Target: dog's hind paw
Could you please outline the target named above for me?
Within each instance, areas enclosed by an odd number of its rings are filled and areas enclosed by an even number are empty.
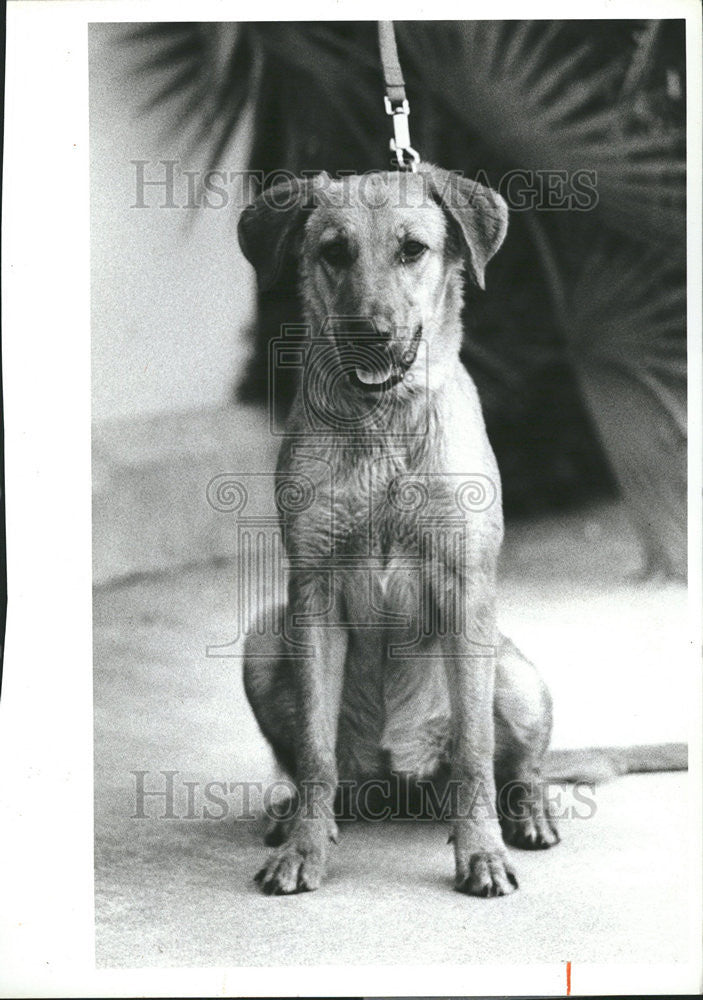
[[[540,809],[534,808],[527,817],[513,818],[501,818],[502,835],[505,843],[517,848],[527,850],[544,850],[554,846],[560,842],[560,838],[553,820]]]
[[[472,895],[487,898],[509,895],[518,888],[518,883],[515,873],[505,857],[500,854],[492,852],[482,852],[471,854],[466,865],[458,865],[455,886],[458,891]]]
[[[528,816],[528,818],[519,820],[507,819],[502,821],[503,840],[512,847],[518,847],[525,851],[544,851],[558,843],[561,839],[552,821],[545,816]]]

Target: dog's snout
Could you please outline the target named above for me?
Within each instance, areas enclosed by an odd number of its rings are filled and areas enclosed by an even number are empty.
[[[374,297],[367,300],[363,309],[363,314],[367,319],[373,332],[380,338],[387,340],[391,338],[396,327],[395,318],[392,311],[387,304],[386,305]]]

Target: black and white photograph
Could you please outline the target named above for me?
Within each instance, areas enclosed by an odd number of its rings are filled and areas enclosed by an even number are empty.
[[[4,242],[8,617],[0,750],[8,788],[2,798],[6,996],[325,995],[632,995],[696,993],[701,984],[701,529],[700,9],[696,3],[473,7],[281,8],[88,1],[81,4],[9,4],[7,134],[20,137],[6,153]],[[65,71],[75,100],[48,93]],[[13,626],[13,567],[20,611]],[[23,567],[19,539],[32,540]]]

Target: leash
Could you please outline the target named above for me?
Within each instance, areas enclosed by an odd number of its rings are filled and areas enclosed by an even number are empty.
[[[408,117],[410,113],[409,103],[406,96],[405,85],[398,54],[393,21],[378,21],[379,46],[386,94],[384,100],[386,113],[392,117],[394,137],[390,141],[390,149],[396,153],[399,169],[415,171],[420,161],[420,154],[411,146]]]

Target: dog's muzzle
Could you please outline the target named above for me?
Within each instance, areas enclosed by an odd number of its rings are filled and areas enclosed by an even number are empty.
[[[384,391],[403,381],[416,358],[422,334],[422,325],[418,324],[411,337],[389,339],[378,335],[371,322],[359,321],[335,329],[335,338],[341,362],[351,384],[365,392],[379,392]]]

